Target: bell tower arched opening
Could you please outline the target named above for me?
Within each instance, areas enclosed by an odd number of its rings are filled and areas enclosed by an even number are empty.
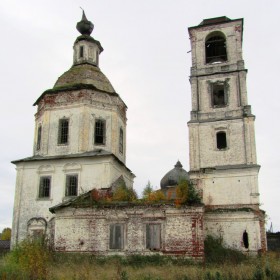
[[[224,34],[220,32],[213,32],[208,35],[205,42],[205,50],[206,64],[219,63],[221,63],[227,61],[227,55],[226,40]]]

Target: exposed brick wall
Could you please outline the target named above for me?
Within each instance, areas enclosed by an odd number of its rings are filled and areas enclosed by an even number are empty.
[[[98,208],[77,208],[79,209],[67,208],[58,210],[56,214],[55,229],[55,250],[60,251],[92,252],[98,254],[106,255],[117,254],[125,255],[134,254],[140,254],[147,255],[151,254],[182,255],[186,257],[197,259],[203,259],[204,253],[203,218],[204,207],[183,207],[178,209],[173,206],[165,206],[156,207],[154,206],[138,206],[119,208],[120,207]],[[113,250],[109,248],[110,238],[110,224],[122,224],[124,228],[124,246],[122,250]],[[146,248],[146,224],[155,224],[160,225],[160,241],[161,245],[159,250],[151,250]]]

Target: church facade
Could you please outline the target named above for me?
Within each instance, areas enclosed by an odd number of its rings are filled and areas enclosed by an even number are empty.
[[[83,13],[83,17],[76,27],[81,34],[74,43],[73,66],[59,78],[52,89],[47,90],[36,100],[35,131],[33,156],[15,161],[17,175],[13,218],[12,247],[29,236],[47,234],[56,250],[61,251],[92,252],[98,254],[151,254],[155,253],[186,256],[199,259],[203,258],[204,250],[203,242],[206,235],[212,235],[222,239],[226,246],[254,253],[266,249],[264,214],[259,208],[258,177],[259,165],[257,165],[254,126],[255,118],[247,101],[246,82],[246,72],[242,55],[242,41],[243,19],[231,20],[225,17],[205,20],[199,25],[188,29],[192,46],[192,65],[190,79],[192,91],[192,109],[189,123],[190,171],[186,173],[179,162],[164,180],[162,188],[166,191],[178,184],[181,174],[187,174],[187,178],[201,194],[202,204],[177,208],[170,204],[144,205],[132,205],[126,204],[97,207],[77,207],[77,201],[90,201],[93,188],[102,191],[111,190],[121,183],[132,189],[134,176],[126,165],[126,105],[99,67],[99,56],[103,49],[100,43],[91,36],[93,25]]]

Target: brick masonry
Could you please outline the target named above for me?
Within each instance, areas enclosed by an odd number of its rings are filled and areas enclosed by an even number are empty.
[[[107,255],[117,254],[124,255],[136,254],[147,255],[155,254],[168,255],[181,255],[188,258],[198,259],[203,259],[204,255],[204,243],[203,220],[204,206],[191,207],[183,206],[179,209],[174,206],[161,205],[159,206],[128,206],[124,208],[115,206],[96,208],[73,208],[69,207],[56,210],[55,233],[54,245],[56,251],[79,252],[91,252],[96,254]],[[151,250],[146,248],[146,224],[155,224],[160,225],[160,249],[156,250]],[[124,244],[123,249],[110,249],[109,243],[110,237],[110,224],[122,224],[124,227]]]

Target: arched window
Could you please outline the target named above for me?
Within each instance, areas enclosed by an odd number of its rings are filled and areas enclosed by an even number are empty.
[[[206,63],[218,63],[227,61],[227,60],[226,39],[224,38],[223,34],[218,32],[219,33],[214,32],[206,41],[205,43],[205,47]]]
[[[219,150],[227,148],[227,144],[226,133],[223,131],[219,131],[221,132],[217,132],[216,137],[217,149],[219,149]]]

